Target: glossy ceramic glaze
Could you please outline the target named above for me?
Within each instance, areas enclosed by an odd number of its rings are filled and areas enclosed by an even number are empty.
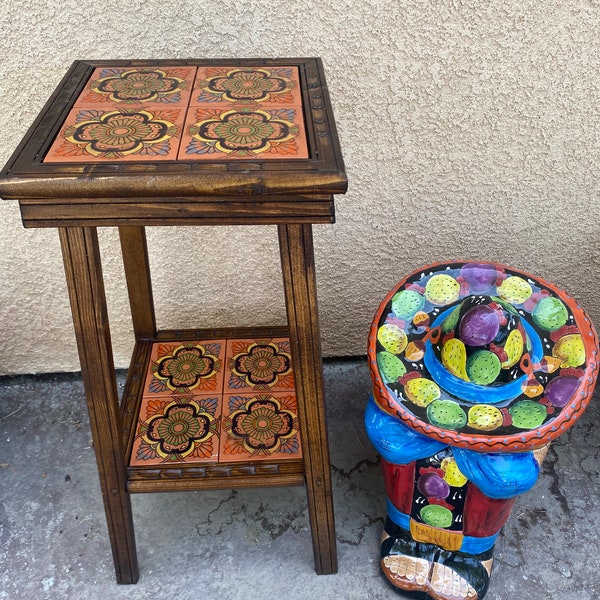
[[[368,352],[374,392],[364,416],[370,440],[381,454],[388,500],[388,514],[381,547],[381,569],[394,588],[422,597],[438,600],[480,599],[485,595],[490,578],[494,544],[517,496],[533,487],[549,443],[573,425],[587,406],[596,381],[598,349],[596,333],[584,312],[565,292],[534,276],[492,263],[440,263],[421,269],[400,282],[383,300],[372,324]]]

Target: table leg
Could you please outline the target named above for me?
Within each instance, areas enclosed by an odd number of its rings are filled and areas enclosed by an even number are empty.
[[[119,231],[122,253],[130,303],[134,330],[137,339],[146,339],[153,338],[156,333],[156,325],[146,238],[144,227],[120,226]]]
[[[328,574],[337,572],[337,560],[328,439],[325,417],[321,353],[319,332],[312,234],[312,226],[308,224],[279,225],[279,239],[293,367],[295,377],[301,440],[303,447],[308,503],[316,570],[318,574]]]
[[[126,469],[120,423],[118,399],[98,241],[96,227],[70,227],[59,229],[66,275],[86,397],[103,498],[118,583],[135,583],[139,578],[130,497],[126,488]]]

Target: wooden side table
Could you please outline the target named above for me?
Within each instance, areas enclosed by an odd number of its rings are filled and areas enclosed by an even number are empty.
[[[259,60],[77,61],[72,66],[0,175],[0,197],[19,200],[24,227],[57,227],[59,232],[106,514],[118,583],[136,583],[138,574],[130,494],[140,492],[306,484],[316,570],[318,574],[335,573],[337,566],[329,457],[324,405],[311,224],[334,222],[333,195],[346,191],[347,183],[321,62],[313,58]],[[145,226],[277,224],[288,327],[167,331],[156,328],[145,230]],[[98,226],[119,228],[136,344],[122,401],[118,399],[97,234]]]

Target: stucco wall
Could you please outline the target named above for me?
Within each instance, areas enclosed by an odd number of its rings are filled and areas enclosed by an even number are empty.
[[[343,0],[290,2],[283,0],[128,1],[52,0],[40,3],[0,0],[0,161],[3,165],[73,59],[186,57],[321,56],[324,62],[350,182],[348,194],[337,199],[337,224],[314,227],[324,353],[328,355],[364,354],[369,323],[381,298],[396,281],[425,262],[455,258],[496,260],[530,271],[558,284],[580,300],[598,326],[600,319],[597,269],[600,265],[600,131],[598,127],[600,48],[600,2],[596,0],[517,0],[491,1]],[[251,324],[284,321],[275,228],[226,228],[152,229],[149,234],[158,317],[161,325]],[[0,212],[0,374],[79,369],[57,236],[55,230],[23,230],[16,202],[1,202]],[[101,230],[116,364],[127,367],[131,345],[131,328],[117,240],[113,231]]]

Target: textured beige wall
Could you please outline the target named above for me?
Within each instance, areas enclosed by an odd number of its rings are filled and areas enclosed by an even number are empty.
[[[598,325],[600,318],[597,270],[600,266],[600,134],[599,130],[600,2],[596,0],[517,0],[493,1],[342,0],[290,2],[283,0],[128,0],[51,0],[35,3],[18,0],[0,0],[0,162],[4,163],[74,58],[318,56],[323,57],[350,181],[349,193],[337,199],[337,224],[314,227],[323,342],[325,355],[364,354],[370,320],[383,294],[406,273],[426,262],[454,258],[498,260],[547,278],[577,297]],[[158,315],[161,325],[248,324],[284,321],[275,228],[153,229],[149,234]],[[16,202],[0,203],[0,374],[79,369],[56,233],[52,230],[23,230]],[[131,329],[115,232],[101,230],[116,364],[126,367],[131,345]]]

